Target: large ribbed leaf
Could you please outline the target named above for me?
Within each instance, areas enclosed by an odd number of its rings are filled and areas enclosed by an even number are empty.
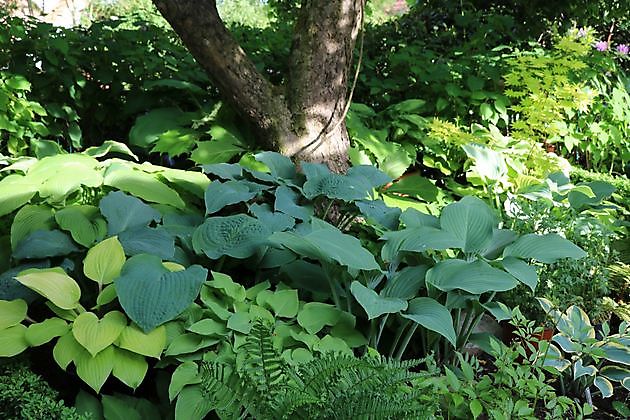
[[[211,183],[205,191],[206,214],[212,214],[217,212],[227,205],[235,204],[241,202],[247,201],[254,197],[256,193],[250,191],[247,185],[238,181],[230,181],[232,180],[224,182],[216,181]]]
[[[288,179],[293,179],[296,175],[296,168],[292,161],[287,157],[275,152],[261,152],[254,155],[256,160],[265,164],[269,168],[271,175],[277,178]]]
[[[26,203],[35,195],[39,186],[35,183],[30,181],[27,177],[16,174],[12,174],[0,180],[0,217],[12,212]]]
[[[486,292],[505,291],[512,289],[517,285],[517,279],[511,275],[503,271],[490,266],[485,262],[480,260],[473,262],[469,262],[457,259],[453,259],[440,262],[428,271],[426,275],[426,281],[442,291],[448,291],[458,289],[466,291],[473,294],[481,294]]]
[[[153,221],[159,221],[161,217],[160,213],[141,201],[140,199],[131,196],[119,191],[110,193],[101,200],[99,205],[101,212],[107,220],[108,224],[108,235],[114,235],[130,228],[147,225]]]
[[[106,222],[100,215],[98,207],[87,205],[71,205],[60,210],[55,213],[55,219],[61,228],[69,232],[74,240],[78,243],[86,247],[90,247],[95,241],[101,239],[107,233],[107,226]]]
[[[305,205],[299,205],[298,202],[300,195],[289,187],[281,185],[276,188],[275,197],[274,209],[293,217],[302,220],[308,220],[313,215],[313,211],[312,207]]]
[[[505,249],[503,253],[504,257],[511,256],[526,259],[533,259],[537,261],[549,264],[553,263],[562,258],[569,258],[578,259],[588,255],[582,249],[566,239],[555,233],[545,235],[529,234],[523,236],[507,247]]]
[[[382,238],[387,240],[381,251],[382,258],[386,261],[393,261],[397,254],[402,251],[417,252],[424,252],[430,250],[442,250],[456,248],[462,248],[464,245],[464,241],[448,231],[428,226],[418,226],[395,231],[385,232]]]
[[[73,335],[76,341],[84,347],[92,356],[96,355],[114,342],[125,328],[127,324],[127,319],[120,311],[111,311],[103,316],[100,321],[96,314],[89,312],[83,312],[73,321],[72,330]]]
[[[213,217],[209,218],[200,226],[195,231],[193,235],[193,246],[196,252],[205,254],[212,259],[217,259],[224,255],[228,255],[235,258],[246,258],[252,255],[265,244],[271,232],[269,228],[262,224],[259,220],[243,214],[239,214],[225,217]]]
[[[507,257],[502,260],[502,264],[505,270],[515,277],[524,284],[527,285],[534,293],[538,282],[538,275],[536,269],[522,260],[512,257]]]
[[[78,249],[70,237],[63,232],[58,230],[38,230],[27,237],[18,244],[13,254],[13,258],[18,259],[42,259],[47,257],[62,256],[78,251]]]
[[[25,205],[16,213],[11,226],[11,244],[14,251],[22,240],[27,237],[32,233],[38,230],[51,230],[54,226],[53,212],[51,208],[47,206],[31,205]]]
[[[83,270],[86,277],[102,285],[111,283],[114,279],[118,277],[125,261],[125,252],[117,237],[111,237],[97,244],[89,250],[83,262]]]
[[[409,319],[430,330],[438,333],[443,336],[454,346],[456,345],[456,336],[451,315],[447,308],[442,305],[438,302],[431,298],[425,297],[420,297],[414,299],[409,302],[409,306],[406,312],[400,315],[405,318]]]
[[[86,155],[74,154],[62,154],[43,158],[39,161],[33,164],[28,171],[27,176],[28,180],[39,185],[38,192],[41,197],[50,197],[53,201],[61,200],[69,194],[77,190],[83,185],[91,187],[98,187],[102,185],[103,179],[100,169],[97,169],[99,162],[95,159]]]
[[[351,291],[356,300],[363,308],[367,314],[369,320],[379,317],[380,315],[392,313],[397,313],[403,310],[407,309],[407,301],[399,298],[379,296],[376,292],[357,281],[353,281],[351,285]]]
[[[146,332],[174,318],[187,308],[197,296],[207,276],[207,270],[197,265],[192,266],[182,271],[172,272],[164,267],[160,258],[152,255],[142,254],[130,258],[124,265],[120,276],[114,283],[119,301],[126,314]]]
[[[38,293],[50,301],[59,308],[66,309],[73,309],[79,306],[79,300],[81,296],[81,291],[79,285],[60,268],[53,268],[49,269],[30,269],[19,275],[16,278],[21,284]]]
[[[425,275],[428,267],[424,265],[412,266],[406,267],[394,274],[386,283],[381,293],[383,296],[400,298],[405,299],[410,299],[416,296],[421,288],[425,286]]]
[[[450,204],[443,209],[440,219],[441,228],[454,234],[455,236],[463,241],[463,250],[466,252],[480,252],[487,248],[492,239],[493,231],[497,224],[497,218],[489,207],[481,200],[472,196],[466,196],[458,202]]]
[[[118,238],[124,250],[126,255],[132,256],[137,254],[146,253],[158,256],[163,259],[170,260],[174,257],[175,249],[175,244],[174,237],[164,229],[160,228],[155,228],[144,226],[139,226],[119,233]]]
[[[355,203],[361,212],[369,221],[373,221],[381,225],[387,229],[396,229],[399,225],[399,218],[401,214],[401,209],[387,206],[382,200],[362,200]]]

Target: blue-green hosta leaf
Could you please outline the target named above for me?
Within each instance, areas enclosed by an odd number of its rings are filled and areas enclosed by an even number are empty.
[[[422,265],[417,266],[408,266],[397,272],[389,279],[382,290],[381,295],[388,297],[394,297],[408,300],[418,295],[419,290],[425,286],[425,276],[428,266]]]
[[[578,184],[578,187],[583,186],[588,187],[592,193],[592,197],[576,188],[569,192],[568,197],[571,207],[579,211],[590,206],[599,204],[603,200],[607,199],[615,192],[616,188],[612,185],[606,182],[600,181],[595,181],[591,182]]]
[[[628,346],[617,343],[610,343],[604,344],[601,348],[605,354],[605,358],[610,361],[626,365],[630,365],[630,349]]]
[[[266,244],[271,231],[258,220],[249,216],[240,214],[224,217],[213,217],[209,218],[200,226],[195,231],[193,235],[193,247],[197,253],[203,253],[212,259],[217,259],[224,255],[226,255],[236,258],[246,258],[251,256]]]
[[[128,195],[119,191],[111,192],[101,200],[99,205],[101,212],[108,222],[108,235],[115,235],[127,229],[147,225],[153,221],[159,221],[161,217],[160,213],[149,206],[137,198]]]
[[[406,312],[401,314],[402,317],[409,319],[430,330],[436,332],[444,337],[454,346],[456,345],[456,336],[451,315],[447,308],[438,302],[431,298],[425,297],[420,297],[414,299],[409,302],[409,306]]]
[[[207,270],[197,265],[192,266],[182,271],[171,272],[163,266],[161,259],[155,255],[141,254],[132,257],[124,264],[120,277],[114,282],[119,301],[126,314],[143,329],[145,333],[166,322],[176,317],[188,307],[198,295],[202,285],[207,276]]]
[[[622,383],[625,379],[626,380],[630,378],[630,371],[629,369],[612,365],[608,365],[601,368],[599,374],[613,381]]]
[[[250,212],[263,224],[269,228],[272,232],[289,230],[295,226],[295,219],[287,214],[280,212],[273,212],[268,204],[255,204],[249,206]]]
[[[495,215],[488,205],[478,198],[471,196],[466,196],[456,203],[450,204],[443,209],[440,219],[441,228],[452,233],[459,239],[463,241],[463,250],[466,252],[480,252],[486,249],[491,241],[493,234],[493,230],[497,225],[498,221]]]
[[[492,239],[487,247],[483,250],[482,254],[484,258],[488,259],[493,260],[499,257],[505,248],[507,246],[515,241],[518,237],[518,235],[512,231],[507,229],[498,229],[493,229],[493,234]]]
[[[550,264],[564,258],[569,258],[578,259],[586,256],[586,252],[571,242],[557,234],[553,233],[545,235],[528,234],[521,237],[506,248],[503,253],[504,257],[511,256],[526,259],[533,259],[540,262]]]
[[[87,205],[71,205],[60,210],[55,213],[55,219],[61,228],[69,232],[74,240],[78,243],[86,247],[90,247],[94,242],[103,238],[107,231],[107,226],[106,222],[100,215],[98,207]]]
[[[355,184],[360,185],[369,193],[374,189],[389,183],[392,181],[392,177],[372,165],[360,165],[349,168],[346,174],[348,177],[352,179]]]
[[[418,252],[425,252],[429,250],[442,250],[463,247],[463,241],[451,233],[447,231],[432,227],[422,226],[408,228],[396,231],[385,232],[382,238],[387,241],[384,245],[381,251],[382,258],[386,261],[393,261],[401,251]]]
[[[387,297],[379,296],[376,292],[357,281],[353,281],[351,285],[351,291],[356,300],[363,308],[366,312],[369,320],[376,318],[384,314],[397,313],[403,310],[407,309],[407,301],[403,299],[392,297]]]
[[[362,185],[355,184],[352,179],[346,176],[334,173],[329,173],[325,175],[308,179],[303,186],[303,193],[306,198],[312,199],[318,196],[324,196],[333,199],[338,199],[346,201],[352,201],[368,197],[368,191],[364,189]]]
[[[272,176],[283,179],[292,179],[296,177],[296,168],[292,161],[287,157],[275,152],[260,152],[253,156],[256,160],[265,164],[269,169]]]
[[[401,210],[398,208],[393,208],[388,206],[381,200],[362,200],[355,203],[363,215],[370,221],[374,221],[387,229],[393,230],[397,228],[399,224],[399,218],[401,214]]]
[[[27,177],[17,174],[11,174],[0,180],[0,216],[3,216],[12,212],[27,203],[35,194],[38,190],[39,184],[32,182]]]
[[[594,376],[597,372],[597,367],[590,365],[584,366],[581,359],[578,359],[573,366],[573,375],[574,381],[583,376]]]
[[[317,302],[309,302],[302,307],[298,313],[297,318],[297,323],[301,326],[310,334],[317,334],[325,326],[334,326],[342,320],[342,311],[331,305]]]
[[[202,165],[203,173],[211,174],[225,180],[234,180],[238,179],[242,177],[243,170],[242,166],[238,164],[221,163]]]
[[[304,205],[299,205],[298,202],[300,195],[287,186],[281,185],[276,188],[275,193],[274,209],[284,213],[297,219],[305,221],[311,218],[313,214],[312,206],[306,204]]]
[[[155,255],[163,259],[168,260],[173,259],[175,252],[175,244],[174,237],[164,229],[160,228],[153,228],[145,226],[140,226],[134,228],[128,229],[119,233],[118,238],[125,252],[125,254],[131,256],[144,253]]]
[[[603,398],[608,398],[612,396],[613,395],[613,391],[614,389],[612,383],[606,378],[602,376],[596,376],[593,383],[600,391],[602,395]]]
[[[39,230],[51,230],[54,226],[53,211],[50,207],[42,205],[25,205],[17,212],[11,225],[11,244],[13,252],[17,248],[18,244],[32,233]]]
[[[79,250],[71,239],[64,232],[57,230],[44,231],[40,230],[31,234],[18,244],[13,254],[13,258],[18,259],[42,259],[48,257],[63,256]]]
[[[131,164],[115,163],[110,165],[105,174],[104,181],[105,185],[111,186],[147,201],[156,203],[169,205],[180,209],[185,208],[186,205],[177,192],[162,182],[155,174],[144,172],[139,165]]]
[[[501,270],[495,268],[483,261],[468,262],[456,259],[442,261],[437,264],[427,272],[426,277],[427,283],[431,284],[438,289],[444,291],[448,291],[458,289],[466,291],[473,294],[481,294],[487,292],[495,292],[511,290],[517,285],[517,280],[511,275]]]
[[[440,228],[440,222],[438,218],[434,216],[420,211],[413,208],[409,207],[401,214],[400,220],[407,228],[422,227],[427,227]]]
[[[580,349],[579,345],[566,336],[562,334],[555,334],[552,339],[556,343],[562,348],[562,350],[568,353],[572,353],[576,352]]]
[[[534,293],[538,282],[538,277],[536,269],[522,260],[512,257],[505,257],[501,263],[505,270],[515,277],[524,284],[527,285]]]
[[[248,186],[238,181],[230,181],[232,180],[224,182],[216,181],[211,183],[205,191],[205,196],[206,214],[212,214],[217,212],[228,205],[234,204],[247,201],[256,196],[256,192],[250,192]]]

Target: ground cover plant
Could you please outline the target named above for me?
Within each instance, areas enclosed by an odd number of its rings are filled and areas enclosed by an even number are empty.
[[[628,76],[630,28],[618,2],[561,2],[562,18],[545,4],[526,2],[334,0],[319,8],[315,2],[290,0],[172,2],[127,1],[90,3],[79,28],[64,28],[0,11],[0,199],[0,411],[8,418],[56,417],[105,419],[176,418],[610,418],[630,415],[630,254],[628,246],[630,80]],[[192,32],[186,24],[202,19],[214,24]],[[334,33],[325,29],[349,23]],[[338,55],[327,55],[334,43]]]

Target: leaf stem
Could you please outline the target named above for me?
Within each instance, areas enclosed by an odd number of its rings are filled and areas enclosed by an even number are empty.
[[[399,341],[403,334],[405,329],[410,323],[411,321],[407,320],[404,324],[401,325],[397,331],[391,346],[388,357],[391,358],[393,357],[394,353]]]
[[[410,328],[405,337],[396,355],[396,360],[401,360],[401,359],[409,344],[419,325],[420,324],[414,323],[414,325]]]

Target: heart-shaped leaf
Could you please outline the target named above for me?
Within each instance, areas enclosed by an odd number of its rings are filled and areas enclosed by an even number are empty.
[[[475,197],[471,196],[466,196],[456,203],[450,204],[443,209],[440,219],[440,224],[443,229],[452,233],[464,242],[463,250],[466,252],[479,252],[484,250],[488,245],[492,239],[493,233],[493,229],[497,224],[497,218],[487,204]]]
[[[119,191],[110,193],[102,199],[99,204],[101,212],[108,222],[108,235],[114,235],[130,228],[147,225],[152,221],[159,221],[161,217],[158,211],[149,206],[136,197],[130,196]]]
[[[145,333],[174,318],[190,305],[198,295],[201,287],[208,274],[206,269],[197,265],[193,265],[182,271],[172,272],[164,267],[160,258],[152,255],[140,254],[129,259],[123,267],[121,275],[115,283],[118,299],[126,314],[143,329]]]
[[[135,353],[150,357],[159,358],[164,348],[165,348],[167,339],[165,326],[161,326],[148,333],[144,333],[135,325],[131,324],[125,328],[119,336],[118,347],[128,350]]]
[[[95,314],[89,312],[85,312],[81,314],[74,320],[72,328],[73,335],[78,343],[87,349],[92,356],[96,356],[101,351],[113,343],[121,333],[127,324],[127,319],[121,312],[113,311],[106,314],[100,321]]]
[[[107,231],[107,225],[105,220],[101,217],[97,207],[88,205],[71,205],[60,210],[55,213],[55,219],[61,228],[70,232],[73,239],[78,243],[86,247],[90,247],[97,239],[102,239],[105,235]]]
[[[83,264],[83,270],[85,275],[90,279],[102,285],[111,283],[114,279],[118,277],[125,261],[125,253],[123,248],[118,239],[114,236],[99,243],[89,250]]]
[[[122,382],[135,390],[142,382],[148,370],[148,364],[143,356],[121,349],[115,348],[115,353],[113,363],[112,374]]]
[[[206,214],[212,214],[217,212],[227,205],[235,204],[241,202],[247,201],[254,197],[256,193],[250,191],[247,185],[238,181],[231,180],[224,182],[216,181],[211,183],[205,191]]]
[[[387,313],[397,313],[403,310],[407,309],[407,301],[402,299],[389,297],[381,297],[373,290],[368,288],[359,282],[354,280],[351,285],[351,291],[354,297],[366,312],[370,320]]]
[[[98,393],[112,371],[114,365],[115,349],[112,345],[105,349],[93,357],[86,350],[79,353],[74,360],[76,367],[76,371],[78,376],[96,392]]]

